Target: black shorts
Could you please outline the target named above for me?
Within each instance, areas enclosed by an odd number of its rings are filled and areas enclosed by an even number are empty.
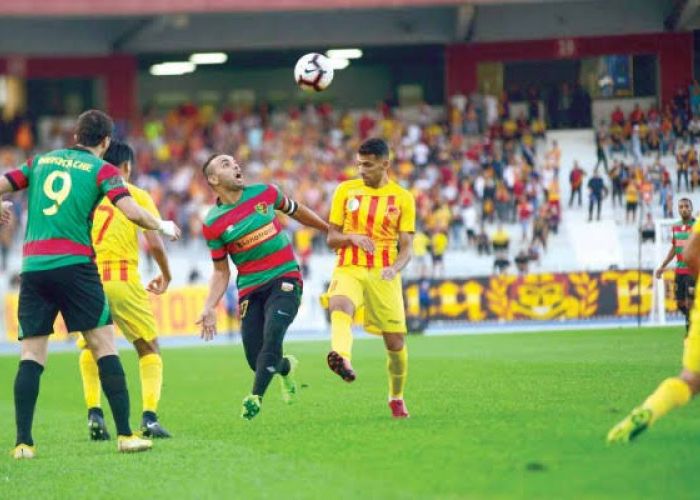
[[[62,315],[69,332],[82,332],[113,323],[110,312],[95,263],[87,263],[66,266],[48,270],[25,272],[21,274],[19,301],[19,310],[20,340],[27,337],[50,335],[53,331],[53,326],[59,311]]]
[[[683,300],[689,299],[693,299],[695,290],[695,279],[691,275],[687,274],[675,274],[675,297],[677,302]]]
[[[241,322],[241,333],[247,355],[259,350],[266,334],[266,330],[270,325],[270,319],[274,316],[285,323],[287,328],[291,324],[297,313],[300,305],[302,293],[302,284],[295,278],[277,278],[255,290],[240,300],[239,307]]]
[[[444,253],[440,255],[432,255],[432,258],[433,264],[442,264],[443,262]]]
[[[636,212],[637,206],[638,206],[638,202],[627,202],[626,205],[626,211],[629,212]]]

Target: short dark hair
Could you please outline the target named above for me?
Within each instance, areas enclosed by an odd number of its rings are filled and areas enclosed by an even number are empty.
[[[84,112],[78,118],[76,128],[76,135],[78,143],[84,146],[90,147],[94,147],[98,145],[107,137],[111,137],[114,126],[113,120],[105,113],[101,111],[92,109]]]
[[[127,144],[121,141],[113,140],[110,145],[103,158],[107,162],[118,167],[125,162],[130,162],[133,166],[135,157],[133,149]]]
[[[683,197],[678,200],[679,205],[681,201],[687,201],[691,208],[692,210],[693,204],[691,199],[687,197]]]
[[[217,157],[221,155],[221,153],[215,153],[211,155],[210,155],[204,163],[202,167],[202,172],[205,178],[207,178],[208,174],[207,175],[207,170],[212,161]]]
[[[379,158],[385,158],[389,156],[389,148],[386,142],[379,138],[371,138],[364,141],[360,146],[358,152],[361,155],[373,155]]]

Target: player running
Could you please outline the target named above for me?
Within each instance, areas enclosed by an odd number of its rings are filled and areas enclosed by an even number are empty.
[[[675,295],[677,308],[685,316],[686,334],[688,334],[690,323],[690,310],[694,296],[695,288],[695,276],[691,274],[683,257],[683,251],[688,241],[695,220],[692,214],[692,201],[687,198],[681,198],[678,202],[678,210],[681,220],[672,225],[672,237],[671,246],[665,259],[655,273],[656,279],[662,279],[664,271],[671,261],[676,257],[675,280]]]
[[[415,228],[415,202],[411,193],[389,180],[390,157],[388,145],[382,139],[368,139],[358,149],[358,163],[361,179],[345,181],[338,186],[333,197],[329,222],[328,245],[337,251],[338,259],[329,288],[329,307],[331,319],[331,351],[327,357],[328,366],[345,381],[352,382],[357,377],[351,365],[352,334],[351,327],[355,311],[364,304],[366,331],[383,336],[388,356],[389,404],[393,418],[409,417],[403,396],[407,375],[408,358],[405,337],[407,332],[400,273],[411,259],[412,241]]]
[[[179,237],[179,230],[172,221],[161,221],[137,205],[117,169],[101,159],[110,144],[113,127],[112,119],[101,111],[89,110],[78,117],[74,148],[56,150],[30,158],[20,168],[0,177],[0,197],[5,193],[26,189],[29,197],[19,301],[19,316],[21,348],[20,361],[14,385],[14,394],[17,437],[12,456],[17,459],[33,458],[36,453],[31,430],[41,375],[47,360],[48,337],[53,331],[53,324],[60,310],[69,331],[81,331],[97,364],[101,383],[110,405],[117,428],[119,452],[143,451],[151,448],[152,442],[134,435],[129,424],[129,397],[123,369],[116,349],[110,311],[93,257],[90,235],[92,212],[104,195],[131,221],[149,230],[158,230],[174,239]]]
[[[113,318],[126,338],[134,345],[138,355],[143,410],[141,428],[142,434],[147,437],[166,438],[171,436],[161,425],[157,417],[157,409],[160,398],[163,379],[163,364],[159,349],[155,321],[148,297],[142,285],[138,270],[139,256],[138,227],[132,223],[120,212],[115,210],[109,202],[103,199],[96,209],[92,231],[92,239],[98,268]],[[88,415],[88,426],[92,440],[108,440],[109,436],[100,406],[101,394],[97,365],[82,336],[77,343],[81,349],[79,363]],[[132,148],[123,142],[113,141],[103,159],[118,168],[135,202],[157,219],[160,215],[150,195],[145,191],[129,183],[134,157]],[[145,231],[144,235],[150,252],[162,273],[148,284],[147,290],[159,296],[166,291],[171,280],[170,268],[162,239],[156,231]]]
[[[691,398],[700,392],[700,304],[696,296],[691,314],[689,331],[684,345],[683,362],[683,368],[679,376],[666,379],[658,387],[644,402],[610,430],[607,436],[608,443],[626,443],[632,440],[673,409],[683,406],[689,402]],[[691,236],[683,253],[683,260],[687,265],[691,276],[697,276],[700,265],[700,219],[693,224]]]
[[[283,398],[288,404],[294,400],[298,388],[293,377],[297,362],[293,356],[283,356],[283,341],[287,330],[297,313],[302,293],[302,282],[300,268],[295,258],[289,237],[283,232],[275,210],[281,211],[304,225],[326,232],[329,226],[316,214],[306,207],[287,197],[275,185],[261,184],[245,185],[239,164],[230,155],[216,154],[209,158],[203,166],[203,174],[218,197],[216,206],[207,214],[203,229],[214,263],[214,270],[204,310],[197,324],[201,325],[201,337],[208,342],[216,335],[216,320],[215,307],[226,291],[230,276],[228,256],[237,268],[242,341],[249,366],[255,373],[252,391],[243,401],[242,417],[250,420],[260,412],[263,396],[275,373],[280,374]]]

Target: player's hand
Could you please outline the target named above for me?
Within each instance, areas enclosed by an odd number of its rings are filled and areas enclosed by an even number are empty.
[[[662,279],[665,269],[663,268],[659,268],[655,271],[655,275],[656,279]]]
[[[206,341],[212,340],[216,335],[216,315],[214,309],[205,309],[205,310],[200,317],[195,323],[201,326],[201,338]]]
[[[12,212],[11,208],[13,204],[11,201],[3,201],[0,207],[0,225],[8,224],[12,218]]]
[[[374,253],[375,248],[374,243],[371,238],[365,235],[353,234],[355,235],[350,235],[350,240],[353,245],[360,248],[368,253]]]
[[[147,286],[147,290],[152,293],[156,295],[160,295],[164,293],[167,289],[170,282],[170,278],[166,278],[162,275],[160,275],[155,278],[149,282]]]
[[[168,237],[171,241],[175,241],[180,239],[181,235],[181,231],[173,221],[161,221],[159,230],[164,236]]]
[[[394,278],[398,273],[398,272],[395,268],[390,266],[391,267],[386,267],[382,269],[381,275],[384,280],[390,281],[394,279]]]

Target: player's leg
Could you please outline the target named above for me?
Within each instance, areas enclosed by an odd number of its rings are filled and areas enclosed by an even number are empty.
[[[130,401],[124,371],[116,349],[110,309],[95,264],[80,264],[63,268],[63,293],[59,295],[58,304],[69,331],[81,331],[96,362],[103,391],[107,397],[117,428],[119,451],[141,451],[150,449],[152,442],[133,435],[129,422]]]
[[[32,428],[34,412],[39,393],[40,379],[43,372],[47,357],[48,345],[48,335],[27,338],[22,341],[20,361],[14,384],[14,394],[16,429],[16,441],[13,456],[18,459],[35,457],[34,443],[32,435]]]
[[[142,417],[141,430],[144,436],[155,438],[168,438],[172,435],[163,427],[158,418],[157,412],[161,396],[163,380],[163,363],[157,338],[155,337],[150,340],[138,339],[133,342],[139,358],[139,368],[142,396]]]
[[[626,443],[633,439],[669,412],[688,403],[693,396],[700,392],[700,311],[696,306],[691,313],[691,327],[684,346],[683,363],[683,370],[679,376],[665,379],[657,388],[644,402],[621,421],[608,433],[607,440],[611,443]]]
[[[240,302],[241,330],[241,337],[247,362],[252,371],[256,372],[257,359],[263,344],[264,312],[264,302],[261,298],[261,291],[257,290]],[[244,398],[241,416],[247,419],[251,419],[260,412],[262,400],[259,395],[250,394]]]
[[[356,375],[351,365],[352,349],[352,323],[356,309],[363,304],[363,294],[362,283],[368,270],[357,267],[338,267],[334,271],[328,291],[329,295],[329,308],[331,323],[331,350],[327,357],[329,368],[347,382],[355,381]]]
[[[675,291],[674,289],[677,309],[682,313],[685,319],[686,327],[686,336],[688,336],[690,319],[690,311],[689,309],[691,305],[687,299],[688,298],[689,286],[688,276],[676,273],[674,279]]]
[[[105,288],[110,304],[112,315],[114,320],[127,340],[132,343],[138,354],[142,401],[142,416],[141,429],[144,436],[165,438],[171,435],[162,427],[157,418],[157,411],[162,391],[163,377],[163,363],[158,344],[155,319],[152,312],[150,301],[139,280],[119,282],[112,282]]]
[[[295,359],[283,356],[283,341],[288,328],[296,316],[300,303],[302,289],[299,281],[287,279],[280,279],[272,282],[265,300],[264,308],[263,343],[256,361],[256,371],[252,394],[262,399],[273,377],[277,373],[286,378],[290,375]],[[287,394],[285,399],[291,400],[296,393],[296,385],[291,378],[286,385],[291,392]],[[283,382],[283,394],[285,386]]]
[[[23,272],[20,288],[18,315],[20,330],[19,339],[21,343],[20,361],[14,383],[14,397],[16,428],[16,444],[12,454],[16,459],[34,458],[35,452],[32,430],[33,418],[40,387],[40,380],[47,359],[48,337],[53,331],[53,324],[59,312],[50,286],[45,283],[51,271]]]
[[[381,269],[372,269],[370,273],[370,277],[367,281],[365,298],[366,302],[366,322],[377,328],[382,334],[387,352],[387,371],[389,391],[388,397],[392,415],[397,418],[404,418],[409,416],[404,401],[404,389],[406,384],[408,368],[408,354],[405,342],[405,336],[407,331],[402,290],[402,284],[400,275],[395,276],[392,280],[388,281],[381,277]]]
[[[408,354],[405,342],[405,333],[390,333],[384,332],[383,336],[387,352],[387,366],[389,385],[389,405],[392,412],[392,416],[396,418],[405,418],[409,416],[404,400],[404,389],[406,384],[408,368]]]
[[[110,436],[104,419],[104,415],[101,406],[101,389],[98,366],[83,336],[79,335],[77,345],[80,350],[79,359],[79,366],[83,387],[84,397],[88,411],[88,426],[90,439],[95,441],[104,440],[109,440]]]

